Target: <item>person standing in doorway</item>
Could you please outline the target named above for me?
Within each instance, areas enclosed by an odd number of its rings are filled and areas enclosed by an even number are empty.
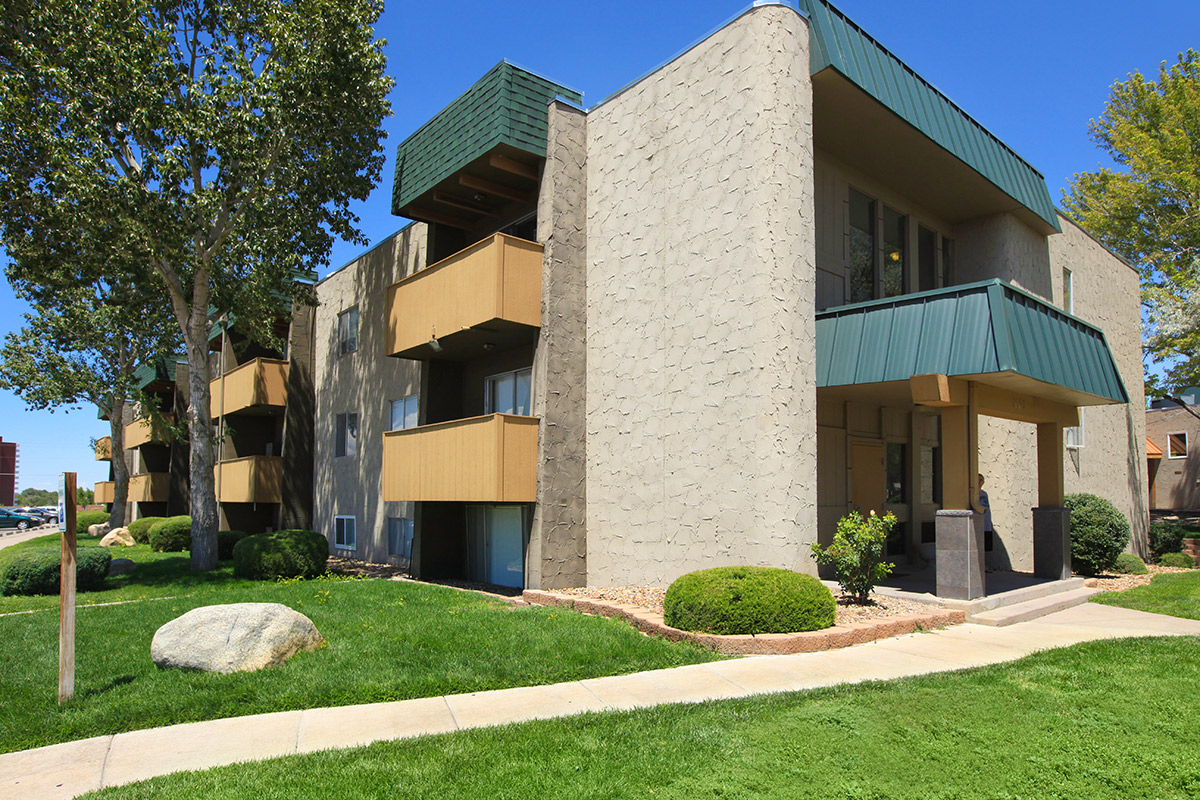
[[[983,508],[984,518],[984,548],[985,552],[991,552],[994,547],[994,532],[989,500],[987,493],[983,490],[984,480],[984,475],[978,474],[979,498],[979,505]]]

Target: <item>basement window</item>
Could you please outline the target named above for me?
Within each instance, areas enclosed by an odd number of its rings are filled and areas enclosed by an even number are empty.
[[[335,519],[335,548],[353,550],[356,546],[356,518],[353,516],[337,516]]]

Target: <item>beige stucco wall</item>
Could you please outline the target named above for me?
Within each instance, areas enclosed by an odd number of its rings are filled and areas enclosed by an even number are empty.
[[[816,452],[812,114],[807,24],[794,10],[775,5],[757,7],[588,114],[587,357],[587,567],[589,584],[666,584],[686,571],[725,564],[765,564],[812,571],[807,545],[816,529]]]
[[[316,389],[314,480],[314,528],[329,539],[332,552],[375,562],[396,562],[388,553],[386,517],[412,515],[412,503],[384,503],[381,492],[382,436],[390,425],[390,401],[419,392],[420,363],[388,357],[385,352],[385,287],[426,265],[427,225],[415,222],[318,284],[315,329],[314,377]],[[335,415],[355,411],[360,417],[357,455],[334,458]],[[338,356],[337,315],[357,304],[359,311],[359,344],[357,352]],[[334,516],[356,516],[356,550],[334,550]]]
[[[1200,413],[1200,408],[1187,409],[1176,407],[1148,410],[1145,414],[1146,436],[1163,451],[1154,479],[1155,489],[1154,508],[1164,509],[1189,510],[1200,508],[1200,420],[1194,415]],[[1183,458],[1170,458],[1168,436],[1175,433],[1185,433],[1187,437],[1187,455]]]

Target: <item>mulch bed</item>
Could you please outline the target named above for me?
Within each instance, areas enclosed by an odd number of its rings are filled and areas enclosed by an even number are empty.
[[[1187,572],[1194,571],[1183,568],[1168,567],[1152,564],[1147,564],[1148,574],[1138,575],[1105,574],[1084,580],[1086,586],[1101,589],[1105,591],[1122,591],[1139,586],[1148,585],[1155,575]]]

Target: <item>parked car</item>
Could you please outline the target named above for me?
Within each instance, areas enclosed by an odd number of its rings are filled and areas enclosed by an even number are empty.
[[[59,511],[57,506],[44,506],[38,508],[45,520],[50,523],[57,524],[59,520]]]
[[[0,509],[0,529],[11,528],[15,528],[19,530],[24,530],[35,527],[41,524],[40,520],[5,509]]]
[[[29,517],[35,520],[38,525],[45,523],[45,515],[42,509],[33,507],[17,507],[12,509],[13,513]]]

